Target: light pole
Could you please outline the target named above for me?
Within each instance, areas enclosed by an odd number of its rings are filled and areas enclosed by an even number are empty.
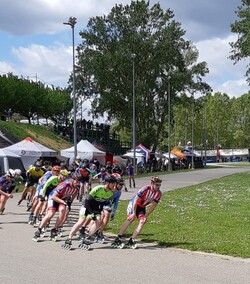
[[[133,98],[132,102],[133,106],[133,112],[132,127],[133,145],[133,165],[135,173],[137,172],[136,165],[136,130],[135,112],[135,60],[136,54],[132,54],[131,56],[132,60],[132,88]]]
[[[170,147],[171,147],[170,139],[171,133],[171,120],[170,122],[171,117],[170,113],[171,109],[171,104],[170,87],[170,77],[168,80],[168,151],[169,155],[168,166],[168,171],[171,171],[171,154],[170,150],[171,151]]]
[[[68,21],[69,22],[65,22],[62,24],[69,25],[72,29],[72,40],[73,66],[73,92],[72,90],[73,96],[73,118],[74,122],[73,129],[73,133],[74,151],[74,161],[76,160],[77,152],[77,132],[76,123],[77,125],[76,116],[76,105],[75,86],[75,52],[74,33],[74,29],[77,22],[75,17],[70,17]]]
[[[194,92],[192,92],[192,169],[194,169]]]

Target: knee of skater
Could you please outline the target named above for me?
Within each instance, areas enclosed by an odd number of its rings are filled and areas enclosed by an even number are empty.
[[[147,217],[141,217],[139,223],[140,221],[140,224],[144,225],[145,224],[147,219],[145,218]]]

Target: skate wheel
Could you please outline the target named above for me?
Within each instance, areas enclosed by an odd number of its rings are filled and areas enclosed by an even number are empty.
[[[39,238],[32,238],[33,241],[38,242],[39,240]]]
[[[88,251],[90,249],[90,245],[86,245],[83,247],[85,248],[83,249]]]
[[[63,244],[62,243],[61,248],[67,250],[71,250],[72,246],[73,245]]]

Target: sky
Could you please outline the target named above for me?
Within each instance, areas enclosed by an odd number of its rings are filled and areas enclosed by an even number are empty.
[[[72,32],[70,27],[62,23],[67,22],[70,16],[77,17],[77,22],[75,29],[75,46],[81,42],[79,31],[84,29],[90,17],[101,16],[109,13],[116,4],[130,4],[131,1],[119,0],[23,0],[1,0],[0,19],[0,75],[11,72],[15,75],[33,79],[37,79],[47,84],[52,84],[56,86],[66,87],[72,67]],[[228,57],[230,53],[229,42],[235,41],[238,35],[231,33],[230,24],[237,20],[236,10],[241,4],[241,0],[165,0],[155,1],[151,0],[150,5],[159,2],[164,10],[171,9],[174,13],[174,19],[181,23],[182,28],[186,31],[185,39],[193,41],[199,52],[198,62],[206,60],[210,72],[204,79],[212,88],[214,92],[226,93],[231,97],[238,97],[250,91],[244,76],[246,69],[247,62],[240,62],[235,65]]]

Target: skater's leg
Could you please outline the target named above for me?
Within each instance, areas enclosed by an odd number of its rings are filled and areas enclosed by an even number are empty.
[[[127,229],[132,223],[134,220],[135,219],[129,220],[127,219],[123,224],[121,227],[118,235],[121,236],[123,236]]]
[[[56,210],[48,210],[48,211],[44,218],[43,218],[39,227],[41,229],[45,228],[48,222],[50,222],[50,221],[53,217],[55,214]]]
[[[80,216],[77,223],[75,223],[75,224],[72,228],[69,235],[69,239],[73,239],[72,238],[82,226],[84,224],[85,218],[83,220],[82,216]]]
[[[146,220],[147,220],[145,216],[144,216],[140,218],[139,217],[139,222],[137,227],[135,229],[132,235],[132,239],[135,239],[137,236],[141,231],[146,222]]]
[[[61,227],[63,224],[65,220],[65,216],[66,216],[68,212],[68,208],[66,206],[62,205],[63,206],[59,206],[59,210],[58,213],[59,213],[55,223],[55,228]]]

